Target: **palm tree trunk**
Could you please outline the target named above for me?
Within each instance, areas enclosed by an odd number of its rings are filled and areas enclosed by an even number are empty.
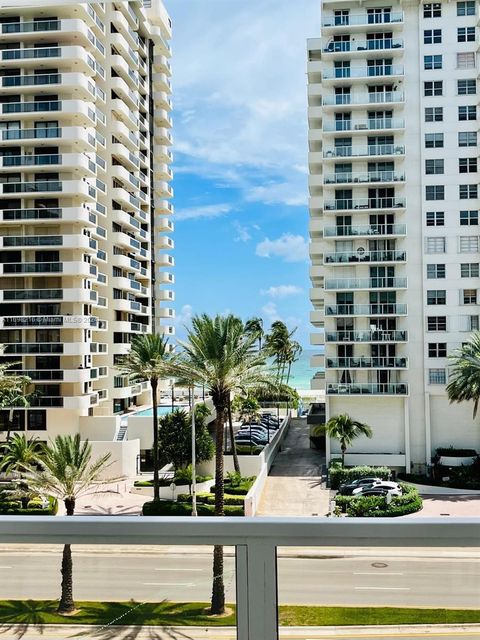
[[[157,398],[157,387],[158,383],[156,379],[152,379],[150,380],[152,392],[153,418],[153,482],[154,494],[153,498],[155,502],[160,500],[159,483],[159,462],[158,439],[158,421]]]
[[[224,464],[223,451],[224,429],[225,405],[220,403],[215,406],[216,411],[215,432],[216,455],[215,472],[215,516],[224,517]],[[218,615],[224,613],[225,601],[225,594],[223,574],[223,547],[219,545],[214,546],[213,563],[213,578],[211,608],[211,614]]]
[[[345,465],[345,459],[346,445],[343,443],[341,443],[342,459],[342,466],[344,469]]]
[[[59,614],[68,614],[75,611],[75,604],[73,598],[73,562],[70,544],[65,544],[63,550],[61,572],[62,577],[61,586],[61,596],[57,611]],[[64,499],[67,515],[70,516],[74,514],[75,500],[71,499]]]
[[[237,451],[236,447],[236,443],[234,438],[233,427],[232,415],[231,408],[231,402],[229,398],[228,407],[227,409],[228,411],[229,435],[231,443],[232,453],[233,458],[234,468],[237,473],[240,473],[240,468]]]

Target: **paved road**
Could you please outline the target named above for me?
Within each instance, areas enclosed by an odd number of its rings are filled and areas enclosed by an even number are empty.
[[[268,516],[284,515],[289,516],[300,516],[325,515],[329,510],[329,491],[320,490],[325,479],[325,456],[309,447],[309,427],[304,420],[293,419],[281,451],[276,458],[267,479],[257,515]]]
[[[393,557],[389,558],[368,556],[340,558],[279,558],[279,602],[287,604],[338,605],[381,605],[480,608],[480,560],[476,558],[454,558],[444,559],[413,557],[409,558]],[[211,558],[207,555],[186,556],[170,554],[164,556],[104,554],[74,553],[75,597],[80,600],[116,600],[157,601],[165,598],[174,601],[209,601],[211,587]],[[0,556],[0,598],[58,598],[60,557],[59,552],[51,552],[43,554],[13,554]],[[227,556],[225,566],[227,600],[235,600],[234,558]]]

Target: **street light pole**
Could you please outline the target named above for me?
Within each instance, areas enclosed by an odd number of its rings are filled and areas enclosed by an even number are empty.
[[[194,391],[194,387],[192,387],[191,404],[192,430],[192,516],[197,516],[196,489],[196,445],[195,422],[195,406]]]

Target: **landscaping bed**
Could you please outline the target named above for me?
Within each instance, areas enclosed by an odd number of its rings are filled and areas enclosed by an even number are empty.
[[[185,478],[174,478],[166,479],[163,478],[159,480],[159,487],[169,487],[174,482],[180,485],[185,485]],[[134,481],[134,487],[153,487],[153,480],[147,480],[143,481]],[[206,476],[196,475],[196,483],[201,483],[206,482],[213,479],[213,476]]]
[[[339,463],[332,461],[329,467],[328,474],[330,486],[333,489],[338,489],[341,484],[348,483],[359,478],[370,477],[378,477],[383,480],[389,480],[392,474],[391,470],[387,467],[355,466],[357,467],[344,468]]]
[[[414,513],[422,509],[423,503],[417,489],[410,485],[403,483],[399,483],[403,491],[403,496],[392,497],[390,504],[386,503],[385,497],[381,496],[346,496],[336,495],[335,500],[336,506],[349,517],[396,517]]]
[[[153,501],[144,503],[142,513],[145,516],[192,516],[192,502],[178,502],[170,500],[161,500],[156,502]],[[197,514],[200,516],[215,516],[215,508],[213,504],[208,504],[200,502],[197,505]],[[230,505],[225,505],[224,510],[225,516],[244,516],[244,506]]]
[[[56,499],[52,497],[48,497],[49,507],[44,508],[41,503],[34,500],[30,501],[27,508],[22,508],[21,503],[16,501],[0,503],[0,515],[3,516],[7,515],[12,516],[53,516],[57,514],[58,508],[58,503]]]

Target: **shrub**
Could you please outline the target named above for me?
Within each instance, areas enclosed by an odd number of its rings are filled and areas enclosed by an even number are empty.
[[[224,503],[227,505],[231,505],[244,506],[244,499],[243,495],[229,495],[225,494],[224,499]],[[211,504],[215,504],[215,497],[213,493],[197,493],[197,504],[202,503]],[[192,494],[179,494],[176,499],[180,502],[192,502]]]
[[[384,480],[388,480],[391,475],[391,470],[387,467],[380,467],[360,466],[348,468],[344,468],[339,466],[331,466],[330,464],[329,475],[330,485],[332,489],[337,489],[341,484],[350,482],[356,479],[371,476],[376,476]]]
[[[191,516],[192,508],[191,502],[162,501],[156,502],[148,502],[143,505],[142,513],[146,516]],[[197,506],[197,512],[199,516],[214,516],[214,506],[209,504],[199,503]],[[226,516],[244,516],[244,511],[243,506],[226,505],[224,510]]]
[[[389,505],[387,505],[383,496],[337,496],[335,499],[337,506],[350,517],[396,517],[405,515],[418,511],[422,508],[423,504],[422,500],[416,488],[410,485],[399,483],[403,491],[402,496],[394,497]]]
[[[454,448],[453,446],[448,448],[437,448],[435,453],[439,456],[460,457],[476,457],[477,453],[474,449],[470,449]]]
[[[56,499],[52,497],[48,497],[49,507],[44,509],[38,507],[36,504],[31,506],[31,502],[26,509],[22,508],[20,502],[6,502],[0,503],[0,515],[56,515],[58,508],[58,503]]]

